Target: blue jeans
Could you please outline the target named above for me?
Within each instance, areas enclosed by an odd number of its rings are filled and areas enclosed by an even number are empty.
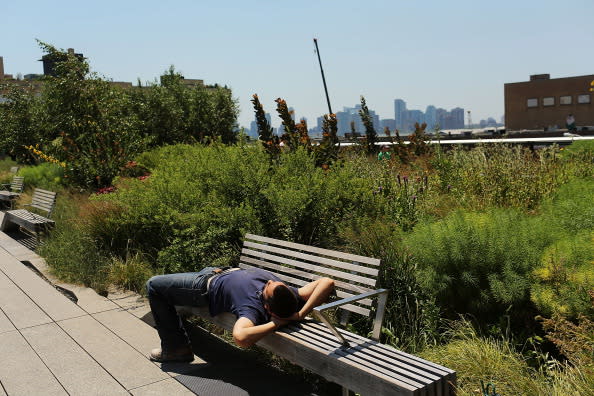
[[[186,306],[208,306],[207,283],[208,279],[214,275],[216,267],[207,267],[198,272],[161,275],[152,277],[146,284],[149,301],[151,309],[161,341],[161,348],[166,349],[173,349],[189,345],[189,340],[180,317],[175,309],[175,305]]]

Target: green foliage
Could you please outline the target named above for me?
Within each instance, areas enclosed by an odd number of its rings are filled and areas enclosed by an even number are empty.
[[[376,154],[378,150],[378,146],[376,144],[378,140],[376,131],[374,127],[372,118],[370,114],[364,97],[362,96],[360,97],[361,103],[361,110],[359,110],[359,114],[361,118],[363,124],[365,128],[365,134],[366,138],[365,142],[366,146],[366,150],[368,154],[372,155]]]
[[[84,187],[101,187],[109,184],[128,160],[133,156],[143,150],[145,144],[138,131],[138,117],[126,110],[129,106],[128,98],[124,91],[93,74],[89,74],[89,65],[85,61],[45,43],[39,43],[47,55],[62,60],[55,64],[56,76],[45,76],[41,99],[43,115],[40,121],[42,128],[42,140],[50,154],[67,164],[66,175],[71,183]]]
[[[98,250],[93,238],[84,228],[75,225],[71,222],[58,222],[56,229],[52,231],[51,239],[40,247],[39,254],[43,256],[55,275],[66,282],[82,284],[96,290],[101,293],[106,291],[108,286],[108,269],[109,257],[104,255]]]
[[[300,145],[300,137],[294,119],[293,120],[294,113],[288,109],[286,101],[278,97],[275,101],[277,104],[277,111],[282,122],[285,132],[281,138],[282,140],[286,142],[290,150],[296,150]]]
[[[364,221],[360,224],[354,223],[341,230],[341,236],[351,251],[358,254],[381,259],[381,265],[379,287],[389,289],[389,296],[386,308],[382,337],[384,342],[411,353],[415,353],[435,344],[437,340],[440,313],[431,294],[422,288],[416,277],[417,268],[415,263],[405,251],[402,242],[403,233],[390,222],[384,219],[369,221]]]
[[[161,146],[166,144],[187,143],[199,142],[204,143],[220,140],[226,144],[234,143],[237,139],[236,124],[238,109],[236,101],[232,98],[230,90],[226,88],[197,86],[189,87],[183,84],[184,77],[172,67],[161,77],[161,84],[154,83],[143,87],[139,86],[130,91],[131,108],[141,121],[140,129],[142,135],[151,137],[151,146]]]
[[[64,170],[61,166],[51,163],[42,163],[38,165],[24,167],[19,170],[19,175],[23,176],[27,187],[35,187],[54,191],[59,190],[65,185],[64,174]]]
[[[107,279],[110,285],[113,285],[142,294],[146,293],[146,282],[153,274],[150,264],[138,254],[129,256],[125,259],[114,257],[108,267],[108,275]]]
[[[476,395],[482,381],[494,384],[499,395],[549,395],[553,396],[576,395],[585,396],[591,394],[594,384],[594,376],[592,372],[578,366],[571,366],[550,361],[548,368],[537,369],[530,367],[522,356],[509,341],[479,337],[467,322],[455,322],[449,332],[451,340],[443,345],[428,349],[421,353],[421,357],[453,369],[457,372],[457,395],[464,396]]]
[[[271,160],[277,160],[280,154],[280,141],[278,136],[274,135],[273,130],[265,115],[266,115],[262,105],[256,93],[251,100],[255,111],[255,115],[258,128],[259,139]]]
[[[570,169],[571,174],[576,176],[585,178],[594,176],[594,140],[578,140],[567,146],[560,149],[560,157]]]
[[[528,217],[517,211],[496,209],[483,213],[462,212],[458,211],[435,223],[419,225],[406,239],[406,244],[419,266],[421,279],[426,288],[435,292],[439,304],[452,315],[456,313],[470,313],[483,318],[503,313],[511,304],[516,312],[521,313],[529,299],[530,275],[536,264],[540,259],[543,249],[554,240],[554,235],[542,219]]]
[[[574,179],[569,182],[558,189],[552,197],[543,204],[542,209],[543,215],[550,219],[551,224],[563,228],[565,232],[573,234],[583,230],[594,230],[594,199],[594,184],[591,179]]]
[[[426,133],[426,123],[421,124],[415,123],[415,129],[413,133],[409,137],[410,147],[408,148],[410,152],[417,156],[421,156],[427,154],[431,152],[431,148],[427,142],[430,140]]]
[[[183,77],[172,68],[162,79],[162,84],[127,89],[119,87],[93,73],[86,60],[39,41],[39,45],[48,57],[54,61],[55,76],[45,76],[42,81],[40,97],[30,87],[14,86],[7,88],[7,102],[0,105],[0,148],[21,162],[27,163],[36,161],[23,146],[41,145],[40,150],[66,164],[66,178],[71,185],[86,188],[107,187],[132,158],[150,146],[188,142],[208,143],[219,140],[226,144],[234,143],[237,137],[236,126],[238,107],[229,89],[218,87],[188,87],[183,82]]]
[[[37,124],[40,112],[40,99],[33,94],[33,90],[31,86],[25,88],[18,86],[0,84],[0,91],[2,95],[7,101],[0,104],[0,151],[7,153],[13,160],[17,160],[22,163],[30,163],[34,160],[28,151],[24,147],[38,142],[40,138],[39,133],[39,128]]]
[[[533,273],[535,278],[531,293],[532,300],[544,315],[560,314],[566,317],[575,318],[582,314],[594,318],[594,307],[588,292],[594,289],[594,230],[592,231],[584,231],[574,236],[558,240],[546,249],[539,264]]]
[[[335,163],[338,158],[339,148],[338,144],[339,142],[337,134],[337,120],[335,114],[331,114],[327,115],[324,115],[323,124],[323,134],[322,140],[315,150],[316,165],[327,169],[331,164]]]
[[[539,205],[540,201],[566,180],[561,177],[561,165],[557,159],[554,147],[533,152],[520,146],[508,146],[503,145],[479,146],[469,151],[455,149],[434,159],[434,165],[440,178],[442,191],[452,194],[463,206],[473,208],[485,208],[495,206],[514,207],[532,209]]]

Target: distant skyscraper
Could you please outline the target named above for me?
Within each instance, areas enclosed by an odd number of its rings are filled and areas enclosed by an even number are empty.
[[[434,129],[436,124],[437,124],[436,117],[436,110],[435,106],[431,105],[430,105],[426,107],[425,116],[425,121],[427,124],[427,130],[430,131]]]
[[[413,129],[416,122],[420,125],[424,122],[425,122],[425,117],[424,113],[420,110],[410,110],[407,112],[408,124],[408,129]]]
[[[450,111],[452,119],[453,125],[449,128],[452,129],[460,129],[464,128],[464,109],[457,107],[453,109]]]
[[[448,120],[447,121],[448,111],[442,108],[438,108],[437,110],[436,108],[436,125],[438,125],[440,129],[451,129],[446,125]]]
[[[407,124],[406,113],[407,113],[406,102],[400,99],[394,99],[394,117],[397,129],[405,129]]]

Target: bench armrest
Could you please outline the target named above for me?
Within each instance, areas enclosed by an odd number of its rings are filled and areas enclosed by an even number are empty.
[[[324,313],[326,310],[335,308],[377,295],[379,296],[376,314],[373,325],[372,338],[379,340],[388,293],[388,289],[379,289],[346,298],[316,307],[313,310],[314,315],[329,328],[332,333],[339,339],[343,346],[348,347],[349,345],[346,340],[335,327]]]

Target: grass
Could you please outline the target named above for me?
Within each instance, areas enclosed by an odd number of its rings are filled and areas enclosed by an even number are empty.
[[[508,341],[504,339],[487,338],[479,337],[467,321],[454,322],[450,331],[451,341],[443,345],[427,350],[420,354],[421,357],[453,369],[457,372],[457,396],[479,395],[481,391],[481,381],[485,384],[494,384],[499,395],[523,395],[527,396],[538,395],[564,396],[568,395],[579,396],[591,395],[591,391],[594,387],[594,376],[592,372],[585,370],[578,366],[560,363],[554,360],[547,360],[548,365],[540,369],[534,368],[529,365],[526,358],[516,351],[515,347]]]

